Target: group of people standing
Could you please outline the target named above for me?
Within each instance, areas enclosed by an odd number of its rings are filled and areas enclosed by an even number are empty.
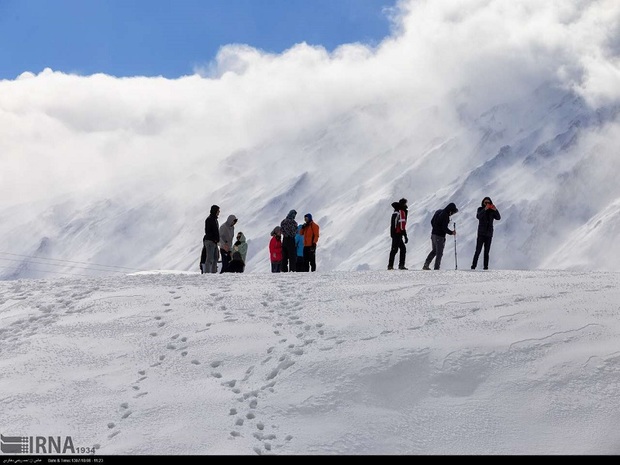
[[[447,235],[456,235],[456,226],[453,230],[449,228],[450,218],[459,211],[454,203],[449,203],[446,207],[435,211],[431,221],[431,240],[432,248],[426,258],[422,270],[431,270],[430,266],[434,259],[433,269],[439,270],[440,268]],[[472,262],[471,269],[475,270],[478,264],[479,256],[484,247],[483,264],[484,271],[488,269],[490,249],[494,230],[493,221],[502,219],[500,213],[489,197],[485,196],[477,210],[478,227],[476,247]],[[407,199],[404,198],[391,204],[394,210],[391,217],[390,232],[392,243],[389,255],[387,270],[393,270],[396,255],[399,251],[399,260],[398,269],[407,270],[405,266],[406,249],[405,245],[408,241],[406,226],[408,212]]]
[[[269,251],[272,273],[287,272],[316,271],[316,251],[320,229],[310,213],[305,214],[303,223],[298,225],[296,219],[297,212],[293,208],[286,216],[271,232]],[[235,237],[235,229],[238,219],[234,214],[229,215],[225,223],[219,226],[220,206],[212,205],[208,216],[205,221],[205,231],[200,261],[201,273],[217,273],[217,264],[221,261],[221,272],[244,272],[248,246],[244,234],[239,231]],[[431,249],[424,262],[422,269],[429,270],[434,259],[433,269],[440,270],[447,235],[456,235],[456,228],[449,229],[450,218],[459,211],[454,203],[450,203],[445,207],[434,212],[431,222]],[[489,197],[484,197],[476,214],[478,225],[476,247],[471,266],[472,271],[476,269],[480,254],[484,248],[483,261],[483,269],[488,270],[490,250],[494,231],[493,222],[501,219],[500,213]],[[395,256],[399,254],[398,269],[405,270],[407,235],[408,202],[405,197],[392,203],[393,211],[390,222],[391,247],[388,260],[387,270],[394,270]]]
[[[200,261],[200,267],[201,273],[217,273],[217,265],[220,260],[222,265],[220,273],[229,272],[234,272],[241,273],[244,271],[248,245],[244,234],[239,231],[235,237],[235,226],[239,219],[233,214],[229,215],[225,223],[220,226],[218,218],[220,213],[220,207],[212,204],[209,215],[205,221],[205,234],[203,238],[203,246]]]
[[[319,225],[314,221],[311,213],[304,214],[304,223],[298,225],[295,219],[297,212],[292,209],[281,223],[272,230],[269,245],[269,252],[272,272],[316,271],[316,248],[319,237]],[[205,232],[200,260],[200,269],[202,274],[218,272],[217,264],[221,262],[221,273],[230,272],[244,273],[248,246],[245,235],[239,231],[235,237],[235,229],[238,219],[234,214],[229,215],[225,223],[219,225],[220,206],[216,205],[211,205],[209,216],[205,219]]]
[[[297,212],[293,208],[287,215],[272,231],[269,246],[271,269],[272,273],[287,272],[316,271],[316,248],[319,237],[319,226],[313,219],[312,214],[308,213],[304,215],[304,223],[299,225],[295,219]]]

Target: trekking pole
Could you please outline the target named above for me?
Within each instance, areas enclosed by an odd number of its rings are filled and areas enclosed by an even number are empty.
[[[455,255],[455,270],[459,269],[458,268],[457,256],[457,252],[456,233],[456,224],[455,222],[453,223],[454,227],[454,243],[455,249],[454,247]]]

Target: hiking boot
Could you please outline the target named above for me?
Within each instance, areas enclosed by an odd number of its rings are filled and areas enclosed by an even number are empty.
[[[388,270],[392,270],[395,269],[391,266],[388,266],[387,269]]]
[[[409,269],[404,266],[399,266],[399,270],[407,270]]]
[[[425,270],[430,270],[429,266],[428,265],[424,265],[422,269]]]

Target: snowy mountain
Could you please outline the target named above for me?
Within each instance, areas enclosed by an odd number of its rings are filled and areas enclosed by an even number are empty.
[[[70,274],[98,275],[131,270],[169,269],[197,271],[205,218],[212,203],[221,206],[221,222],[234,213],[249,242],[247,272],[268,272],[268,233],[294,207],[300,220],[310,211],[321,228],[317,261],[319,271],[385,269],[390,245],[388,227],[392,201],[409,198],[409,237],[407,266],[418,269],[430,248],[430,215],[452,201],[461,211],[455,216],[459,267],[468,268],[473,253],[476,231],[475,210],[485,195],[493,198],[503,217],[496,227],[491,258],[492,268],[618,270],[619,245],[610,239],[620,226],[617,144],[620,136],[617,76],[604,70],[617,68],[618,53],[600,27],[620,17],[619,5],[584,2],[568,6],[546,5],[545,12],[496,2],[461,4],[456,15],[454,1],[403,2],[395,19],[394,34],[374,49],[358,44],[345,45],[330,55],[322,48],[301,44],[277,56],[240,46],[225,47],[208,69],[176,80],[67,75],[47,70],[0,83],[0,155],[4,195],[0,198],[1,279],[32,278]],[[516,8],[518,15],[508,16],[504,8]]]

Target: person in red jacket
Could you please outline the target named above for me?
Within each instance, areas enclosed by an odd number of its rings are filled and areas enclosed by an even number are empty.
[[[304,217],[304,224],[301,229],[300,233],[304,238],[304,271],[316,271],[316,247],[319,237],[319,225],[314,222],[311,214],[307,213]]]
[[[271,271],[274,273],[281,273],[282,257],[282,250],[281,227],[277,225],[271,233],[272,237],[269,244],[269,248],[271,267]]]

